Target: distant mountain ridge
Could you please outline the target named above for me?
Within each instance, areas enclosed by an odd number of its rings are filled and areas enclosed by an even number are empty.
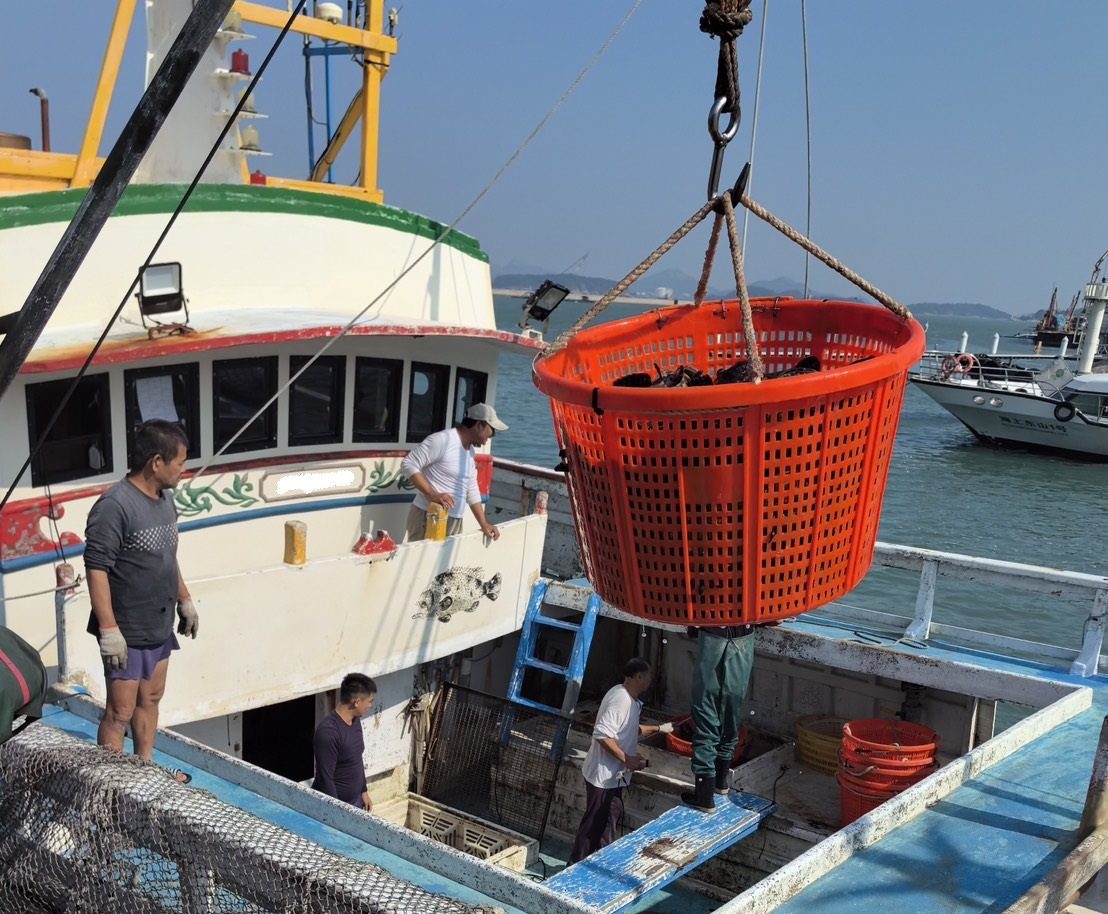
[[[534,289],[547,279],[567,287],[572,294],[602,295],[613,288],[619,280],[568,273],[506,272],[493,276],[493,287],[499,289]],[[626,294],[639,297],[690,300],[694,297],[698,279],[678,270],[656,270],[650,272],[629,288]],[[802,284],[786,277],[779,277],[773,280],[750,283],[747,289],[751,297],[791,296],[802,297],[804,293]],[[737,295],[734,287],[709,286],[707,294],[710,299],[733,298]],[[861,300],[809,289],[809,296],[816,299],[829,298],[852,301]]]
[[[493,287],[499,289],[534,289],[545,280],[549,279],[570,289],[571,293],[598,296],[608,292],[616,285],[617,280],[569,273],[507,272],[493,276]],[[627,295],[648,298],[692,300],[699,280],[680,270],[666,269],[650,271],[627,291]],[[914,315],[924,317],[951,317],[1014,320],[1026,320],[1035,318],[1016,318],[1011,314],[981,303],[961,302],[946,303],[922,302],[908,305]],[[799,298],[804,296],[803,283],[784,276],[752,283],[747,287],[751,297],[789,296]],[[707,294],[710,299],[733,298],[737,295],[733,287],[710,286]],[[809,289],[808,298],[859,301],[864,299]]]

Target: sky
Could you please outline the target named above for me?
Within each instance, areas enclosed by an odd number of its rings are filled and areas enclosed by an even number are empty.
[[[1088,279],[1094,262],[1108,245],[1108,229],[1096,194],[1108,145],[1104,107],[1108,60],[1098,44],[1108,32],[1106,0],[907,3],[902,0],[809,0],[806,10],[812,141],[812,238],[860,274],[902,302],[978,302],[1017,314],[1044,307],[1055,284],[1064,303]],[[472,3],[396,0],[400,46],[383,86],[380,183],[388,203],[450,223],[472,202],[579,75],[633,7],[634,14],[563,106],[458,227],[481,240],[496,272],[521,266],[618,278],[630,270],[704,202],[712,146],[705,126],[714,91],[717,43],[698,30],[699,0],[575,0],[476,0]],[[743,118],[725,159],[722,182],[730,185],[749,156],[762,22],[767,28],[750,196],[803,232],[806,226],[807,174],[801,0],[753,0],[754,22],[739,39]],[[12,8],[0,38],[0,131],[39,136],[38,101],[26,91],[37,85],[50,95],[54,150],[76,151],[107,35],[112,4],[105,0],[39,0]],[[284,47],[256,93],[258,110],[272,115],[258,124],[269,173],[302,178],[307,168],[302,57],[295,38]],[[804,276],[804,253],[753,218],[745,252],[749,280]],[[107,131],[114,139],[142,87],[141,3]],[[698,275],[707,238],[707,223],[658,264]],[[336,118],[344,108],[358,71],[348,59],[332,58]],[[813,263],[810,284],[821,291],[851,294],[846,282]],[[245,47],[258,63],[276,32],[263,29]],[[725,249],[718,259],[712,285],[726,285],[730,268]],[[335,180],[351,182],[357,166],[340,159]],[[323,109],[323,70],[314,75],[317,117]]]

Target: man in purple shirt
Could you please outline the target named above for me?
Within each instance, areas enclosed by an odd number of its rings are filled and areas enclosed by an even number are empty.
[[[373,680],[362,673],[350,673],[344,677],[340,685],[338,706],[321,721],[314,734],[315,778],[313,784],[314,789],[368,811],[372,811],[372,803],[368,792],[364,763],[364,739],[360,719],[372,710],[377,688]]]

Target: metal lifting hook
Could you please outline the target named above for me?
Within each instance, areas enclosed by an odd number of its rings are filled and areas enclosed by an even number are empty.
[[[708,117],[708,131],[714,143],[713,154],[709,174],[707,199],[712,200],[717,196],[724,155],[727,145],[738,132],[740,113],[737,107],[729,112],[730,118],[725,129],[720,131],[720,117],[731,101],[725,95],[717,98],[711,107]]]

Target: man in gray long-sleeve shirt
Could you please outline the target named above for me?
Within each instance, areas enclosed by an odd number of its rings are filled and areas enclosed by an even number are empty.
[[[164,692],[169,655],[179,647],[173,631],[174,609],[179,618],[178,633],[196,638],[198,615],[177,563],[177,519],[171,492],[182,477],[188,442],[179,426],[159,419],[142,424],[136,433],[130,473],[100,496],[88,515],[84,558],[92,608],[87,631],[97,637],[104,666],[107,692],[105,710],[98,731],[98,744],[121,752],[127,728],[130,724],[136,755],[151,760],[158,719],[158,704]],[[178,779],[187,782],[187,775],[178,772]]]

